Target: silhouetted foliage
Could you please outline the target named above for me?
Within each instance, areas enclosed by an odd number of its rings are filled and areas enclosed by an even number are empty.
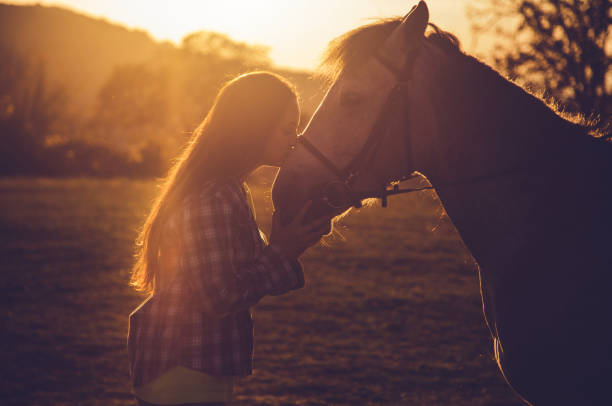
[[[44,68],[41,63],[34,65],[23,56],[11,49],[4,47],[0,47],[0,108],[0,134],[2,146],[0,150],[0,174],[27,173],[34,173],[38,171],[39,161],[33,158],[40,157],[45,139],[57,131],[62,118],[66,95],[64,89],[58,86],[50,87],[46,81]]]
[[[35,64],[12,49],[0,46],[0,58],[3,62],[0,66],[0,141],[2,145],[0,152],[0,176],[14,175],[61,176],[77,175],[82,176],[159,176],[164,171],[159,148],[148,144],[144,146],[140,152],[140,159],[134,158],[107,145],[74,138],[72,123],[77,119],[68,114],[65,109],[68,97],[64,88],[57,85],[52,86],[47,83],[44,67],[41,63]]]
[[[168,88],[169,75],[163,70],[146,64],[118,65],[99,91],[96,107],[84,135],[93,142],[101,142],[123,146],[127,145],[134,146],[144,142],[150,137],[168,129],[169,123],[169,117],[168,110],[170,102]]]
[[[612,113],[611,105],[612,89],[612,2],[608,0],[481,0],[467,9],[474,32],[478,35],[492,33],[505,41],[502,47],[498,44],[494,52],[496,65],[513,78],[519,77],[536,88],[542,89],[565,104],[568,110],[588,114],[599,114],[603,120],[609,120]]]
[[[269,47],[249,44],[242,42],[236,41],[224,34],[210,31],[199,31],[186,35],[182,40],[181,48],[189,52],[197,53],[205,56],[218,58],[226,60],[230,60],[249,61],[247,63],[262,66],[267,66],[271,65],[271,61],[269,57]]]

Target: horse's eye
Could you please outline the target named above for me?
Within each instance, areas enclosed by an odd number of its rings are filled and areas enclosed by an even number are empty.
[[[352,107],[357,105],[363,100],[362,95],[354,91],[345,91],[341,94],[341,98],[340,101],[342,105],[348,107]]]

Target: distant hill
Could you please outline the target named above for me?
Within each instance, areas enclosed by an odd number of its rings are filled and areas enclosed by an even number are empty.
[[[155,41],[146,31],[133,30],[105,20],[93,18],[62,8],[37,5],[23,6],[0,4],[0,45],[13,47],[29,57],[34,62],[42,62],[51,82],[61,83],[67,88],[74,104],[82,109],[82,113],[87,114],[94,105],[97,94],[116,66],[128,64],[145,63],[156,55],[162,55],[177,49],[172,43]],[[308,72],[281,70],[274,70],[294,81],[305,102],[305,110],[309,113],[319,101],[321,96],[320,83],[310,79]]]
[[[25,55],[43,63],[50,79],[66,85],[75,103],[90,106],[98,90],[110,74],[114,66],[119,64],[143,62],[149,59],[158,47],[167,46],[156,42],[145,32],[129,30],[101,19],[95,19],[81,15],[66,9],[36,5],[32,6],[20,6],[0,4],[0,45],[14,46]]]

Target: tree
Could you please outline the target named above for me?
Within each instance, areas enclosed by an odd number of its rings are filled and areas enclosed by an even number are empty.
[[[66,124],[66,109],[67,93],[63,87],[49,85],[46,79],[43,63],[34,64],[27,58],[13,49],[6,47],[0,47],[0,110],[0,142],[2,146],[0,150],[0,175],[30,173],[38,173],[45,165],[41,162],[41,157],[45,144],[49,137],[62,132],[62,126]]]
[[[588,116],[594,113],[607,122],[612,115],[612,2],[608,0],[481,0],[467,9],[473,31],[477,37],[489,32],[506,43],[503,47],[498,44],[493,53],[496,67],[512,78],[520,78],[531,86],[541,89],[563,103],[567,110],[582,113]]]
[[[246,65],[265,67],[270,65],[271,61],[269,57],[269,47],[249,44],[242,42],[236,41],[224,34],[210,31],[199,31],[186,35],[182,40],[181,48],[189,52],[195,53],[206,56],[218,58],[226,60],[235,60],[240,61]]]
[[[97,101],[97,109],[90,123],[88,138],[96,142],[105,142],[118,146],[128,146],[142,141],[143,136],[151,137],[165,131],[169,122],[168,105],[169,101],[168,90],[169,74],[161,67],[144,64],[129,64],[117,66],[99,91]]]

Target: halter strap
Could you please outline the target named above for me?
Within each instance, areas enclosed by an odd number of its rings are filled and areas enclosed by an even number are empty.
[[[323,154],[304,136],[300,136],[298,139],[298,143],[302,145],[332,172],[340,179],[344,181],[345,174]]]
[[[389,71],[395,76],[398,82],[402,82],[407,80],[411,65],[410,63],[403,67],[399,68],[395,65],[385,56],[381,52],[377,52],[374,54],[374,58]]]

